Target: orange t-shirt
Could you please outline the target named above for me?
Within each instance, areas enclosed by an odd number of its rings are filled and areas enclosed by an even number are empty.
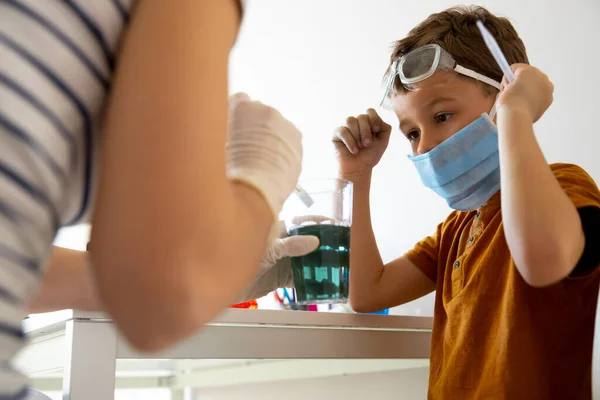
[[[580,262],[571,276],[556,284],[543,288],[530,287],[521,277],[513,262],[505,239],[500,208],[500,192],[483,207],[473,212],[453,212],[437,229],[436,233],[418,243],[406,256],[436,284],[436,292],[430,362],[429,399],[524,399],[528,400],[547,399],[573,400],[591,398],[591,367],[594,320],[600,280],[598,261],[599,243],[589,243],[592,236],[597,240],[600,222],[583,221],[583,210],[592,211],[592,215],[600,216],[600,191],[590,176],[577,166],[565,164],[553,164],[552,170],[563,189],[579,210],[586,233],[586,248],[582,260],[593,260],[590,265]]]

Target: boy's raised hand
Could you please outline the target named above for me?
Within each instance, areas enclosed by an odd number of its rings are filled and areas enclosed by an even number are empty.
[[[512,111],[525,112],[531,117],[531,122],[533,123],[540,119],[553,102],[553,93],[554,87],[550,80],[543,72],[536,68],[527,64],[513,64],[511,67],[515,75],[515,81],[509,84],[504,79],[498,101],[498,112],[504,109]]]
[[[341,176],[350,176],[359,174],[371,170],[380,160],[387,147],[391,131],[391,126],[383,121],[374,109],[370,108],[367,112],[356,117],[351,116],[346,119],[346,124],[335,129],[333,135],[332,139],[334,143],[339,164]]]

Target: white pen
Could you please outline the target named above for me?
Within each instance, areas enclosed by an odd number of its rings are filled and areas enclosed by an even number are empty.
[[[501,50],[497,42],[490,32],[487,29],[481,20],[477,20],[476,24],[482,35],[486,45],[490,51],[498,65],[507,79],[509,83],[514,81],[515,77],[513,72],[509,64]]]

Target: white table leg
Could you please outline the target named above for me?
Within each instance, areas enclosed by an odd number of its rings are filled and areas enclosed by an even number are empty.
[[[187,400],[185,396],[185,389],[171,389],[171,400]]]
[[[105,400],[114,399],[116,359],[116,333],[112,325],[108,324],[77,320],[67,321],[66,330],[67,355],[65,363],[63,386],[63,400]]]

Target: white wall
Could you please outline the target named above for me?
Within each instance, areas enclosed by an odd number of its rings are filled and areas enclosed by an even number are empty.
[[[428,368],[417,368],[419,369],[397,371],[373,374],[350,375],[337,377],[289,381],[265,384],[241,385],[223,389],[209,390],[204,389],[195,391],[193,400],[282,400],[302,400],[375,399],[420,400],[426,399]]]

